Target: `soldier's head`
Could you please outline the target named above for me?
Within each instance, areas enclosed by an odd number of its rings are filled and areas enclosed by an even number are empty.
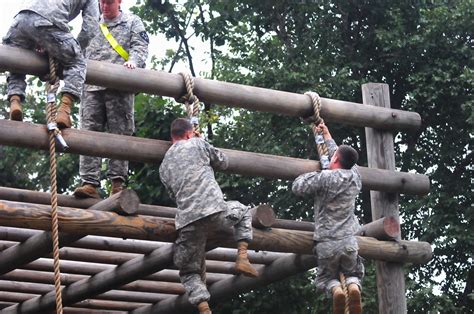
[[[180,140],[186,140],[191,138],[194,137],[194,130],[192,125],[188,119],[181,118],[177,118],[172,122],[171,127],[171,138],[173,143]]]
[[[329,169],[351,169],[357,162],[359,157],[358,153],[355,149],[350,146],[346,145],[340,145],[332,157],[330,162]]]
[[[100,0],[100,6],[102,14],[105,19],[111,20],[117,17],[120,13],[120,7],[122,0]]]

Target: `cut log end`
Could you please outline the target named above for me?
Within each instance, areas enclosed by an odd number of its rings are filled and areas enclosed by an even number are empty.
[[[262,229],[272,227],[276,220],[274,212],[271,206],[267,204],[262,204],[251,209],[252,217],[252,223],[253,227]]]

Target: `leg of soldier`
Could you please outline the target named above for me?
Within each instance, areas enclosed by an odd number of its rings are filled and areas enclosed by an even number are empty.
[[[201,275],[203,271],[202,266],[205,259],[205,249],[207,237],[206,229],[207,229],[206,219],[202,219],[192,223],[178,230],[178,236],[175,243],[174,262],[179,271],[180,279],[188,295],[189,302],[196,306],[202,302],[206,302],[210,299],[210,295],[205,284],[202,280]]]
[[[346,284],[348,288],[349,304],[350,313],[357,314],[362,313],[361,296],[361,280],[363,276],[364,271],[364,267],[361,261],[361,259],[358,255],[356,250],[352,247],[344,251],[341,257],[341,271],[345,274],[346,278]]]
[[[121,135],[132,135],[134,131],[134,94],[115,90],[111,90],[107,89],[105,93],[106,119],[108,132]],[[119,179],[123,182],[125,182],[128,175],[128,161],[122,160],[116,160],[110,159],[107,176],[110,180]]]
[[[324,291],[330,296],[333,288],[340,285],[339,276],[340,253],[332,250],[332,242],[320,242],[315,245],[313,249],[313,253],[318,259],[318,264],[317,275],[315,284],[318,289]]]
[[[93,92],[84,91],[80,109],[81,125],[81,129],[102,132],[104,131],[105,119],[104,91],[91,91]],[[99,157],[84,156],[80,155],[80,175],[83,182],[99,186],[100,182],[101,158]]]
[[[25,29],[24,25],[28,20],[28,15],[24,13],[19,13],[15,18],[6,35],[3,39],[3,44],[9,46],[22,48],[29,49],[34,49],[35,45],[34,41],[29,37],[29,31]],[[22,102],[25,97],[26,84],[25,79],[26,76],[24,74],[16,73],[10,73],[7,78],[8,86],[8,100],[13,95],[19,95]]]

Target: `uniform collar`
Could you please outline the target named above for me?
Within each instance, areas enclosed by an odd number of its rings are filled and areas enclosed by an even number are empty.
[[[119,15],[112,20],[105,20],[102,14],[101,17],[101,23],[106,23],[108,27],[109,26],[114,26],[119,24],[123,22],[124,13],[121,10],[119,14]]]

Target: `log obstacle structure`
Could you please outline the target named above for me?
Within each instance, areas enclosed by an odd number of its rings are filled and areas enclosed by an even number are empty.
[[[176,236],[174,225],[175,208],[141,204],[133,191],[127,190],[121,194],[102,201],[91,199],[80,200],[66,195],[59,195],[59,216],[62,248],[60,252],[65,313],[186,313],[193,310],[183,294],[184,290],[172,262],[173,242]],[[422,124],[418,113],[390,109],[386,84],[363,85],[363,104],[322,98],[321,117],[330,122],[366,127],[369,167],[359,167],[364,189],[371,190],[373,222],[365,226],[357,238],[361,256],[377,261],[377,281],[380,313],[406,313],[404,278],[400,268],[403,263],[425,263],[431,259],[432,253],[430,243],[402,240],[400,234],[398,203],[398,193],[424,195],[429,192],[429,178],[423,175],[395,171],[392,131],[414,131]],[[47,193],[0,187],[0,308],[3,313],[30,313],[47,312],[55,309],[50,237],[50,197]],[[314,223],[276,219],[271,209],[263,205],[253,211],[254,239],[249,256],[262,276],[254,279],[236,275],[233,268],[236,252],[231,230],[222,230],[209,236],[208,251],[206,255],[207,281],[213,302],[219,302],[243,292],[263,286],[315,267],[317,262],[312,254]],[[295,117],[307,117],[313,113],[310,98],[305,95],[196,78],[194,92],[202,101]],[[70,146],[69,153],[153,163],[160,162],[171,144],[167,141],[147,139],[71,129],[65,129],[62,134]],[[87,83],[118,89],[178,98],[186,92],[181,75],[140,69],[125,72],[122,66],[88,60]],[[318,161],[224,149],[229,161],[228,173],[291,180],[303,173],[320,170]],[[0,119],[0,144],[42,150],[48,149],[48,136],[45,126]],[[39,75],[47,72],[47,60],[34,52],[0,45],[0,70]]]

